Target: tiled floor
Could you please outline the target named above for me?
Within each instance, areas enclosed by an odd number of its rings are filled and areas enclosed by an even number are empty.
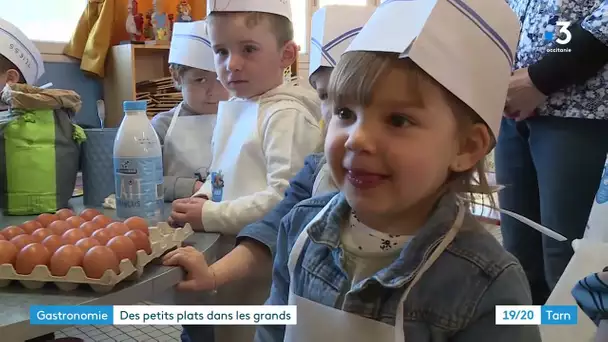
[[[56,333],[56,338],[67,337],[77,337],[82,339],[87,342],[133,342],[140,341],[167,342],[180,341],[181,326],[163,326],[157,325],[155,326],[77,326],[65,329]]]

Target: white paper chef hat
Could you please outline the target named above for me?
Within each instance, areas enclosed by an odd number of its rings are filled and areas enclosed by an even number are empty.
[[[206,20],[191,22],[178,22],[174,24],[172,37],[169,56],[169,63],[174,63],[209,71],[215,72],[214,59],[214,54],[206,32],[207,26]]]
[[[363,6],[331,5],[318,10],[312,15],[311,34],[311,44],[309,58],[309,77],[321,67],[334,67],[342,54],[352,41],[355,36],[360,32],[363,26],[375,11],[376,6]]]
[[[207,14],[214,12],[258,12],[275,14],[286,17],[291,21],[292,17],[290,0],[207,0]]]
[[[0,54],[12,62],[19,70],[28,84],[35,84],[45,71],[41,54],[32,41],[28,39],[26,35],[14,25],[0,17]]]
[[[497,136],[506,98],[507,90],[520,30],[519,20],[504,0],[426,0],[422,1],[400,0],[388,0],[381,4],[362,30],[347,49],[347,51],[375,51],[399,53],[401,58],[409,58],[422,69],[475,111],[487,124],[495,136]]]

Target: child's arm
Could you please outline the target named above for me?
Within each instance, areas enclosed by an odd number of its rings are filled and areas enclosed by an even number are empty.
[[[491,342],[511,342],[515,341],[536,342],[540,342],[541,338],[538,326],[530,325],[515,326],[511,325],[495,325],[495,305],[531,305],[532,302],[527,279],[523,270],[520,265],[514,263],[503,270],[503,271],[488,288],[478,304],[473,318],[470,324],[462,331],[456,334],[450,341],[455,342],[469,342],[486,341],[491,338]]]
[[[260,244],[262,248],[274,255],[276,252],[276,246],[279,226],[282,218],[298,203],[311,197],[317,169],[322,158],[322,154],[310,154],[304,161],[304,167],[290,181],[289,186],[286,191],[284,199],[261,220],[246,226],[237,237],[237,244],[244,239],[250,239]]]
[[[282,219],[299,202],[311,197],[315,173],[322,156],[321,154],[313,154],[306,158],[304,168],[291,180],[284,199],[261,221],[252,224],[246,227],[237,238],[238,245],[225,256],[217,261],[209,267],[209,272],[198,272],[208,278],[215,277],[215,282],[198,282],[203,286],[207,284],[212,284],[218,288],[228,283],[253,276],[259,273],[259,269],[266,269],[266,264],[272,262],[272,254],[275,254],[279,227]],[[201,261],[204,270],[207,265],[206,261]],[[211,290],[212,288],[201,288],[197,290]]]
[[[160,113],[156,115],[152,118],[151,123],[159,139],[161,146],[164,145],[164,140],[170,124],[173,112],[173,111],[166,112]]]
[[[258,244],[251,241],[245,241],[227,255],[214,264],[209,267],[203,253],[191,247],[182,247],[168,253],[162,258],[164,266],[179,266],[183,267],[187,274],[186,280],[179,282],[176,286],[177,290],[190,291],[207,291],[214,290],[227,283],[255,274],[255,271],[261,268],[265,268],[265,264],[271,262],[264,248]],[[231,266],[226,266],[227,262]]]
[[[296,109],[282,109],[274,112],[265,120],[260,131],[267,170],[267,189],[233,200],[219,202],[205,201],[202,210],[202,221],[205,232],[216,232],[234,235],[238,234],[243,227],[260,219],[274,207],[282,198],[291,178],[302,168],[305,157],[314,151],[320,143],[321,133],[318,124],[310,120],[311,115]],[[205,191],[203,187],[199,193]]]
[[[276,254],[273,265],[272,285],[270,295],[265,304],[266,305],[287,305],[288,301],[290,280],[288,265],[289,256],[293,242],[289,237],[291,226],[293,211],[290,211],[281,221],[277,243]],[[283,342],[285,333],[285,326],[277,325],[270,325],[266,326],[259,326],[257,329],[254,342]],[[299,232],[291,232],[291,235],[296,237]],[[292,227],[296,230],[301,227]]]

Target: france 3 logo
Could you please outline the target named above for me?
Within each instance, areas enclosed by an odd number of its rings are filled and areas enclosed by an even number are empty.
[[[557,44],[564,45],[568,44],[572,39],[572,35],[569,29],[571,25],[571,21],[556,21],[554,25],[548,25],[546,33],[545,31],[544,37],[546,41],[555,41]],[[557,31],[557,34],[554,32]]]

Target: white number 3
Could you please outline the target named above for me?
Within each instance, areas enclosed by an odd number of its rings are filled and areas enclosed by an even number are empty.
[[[559,21],[555,24],[560,27],[558,34],[559,37],[556,40],[557,43],[563,45],[568,44],[572,38],[572,34],[568,28],[570,27],[571,23],[568,21]],[[564,34],[565,38],[561,38]]]

